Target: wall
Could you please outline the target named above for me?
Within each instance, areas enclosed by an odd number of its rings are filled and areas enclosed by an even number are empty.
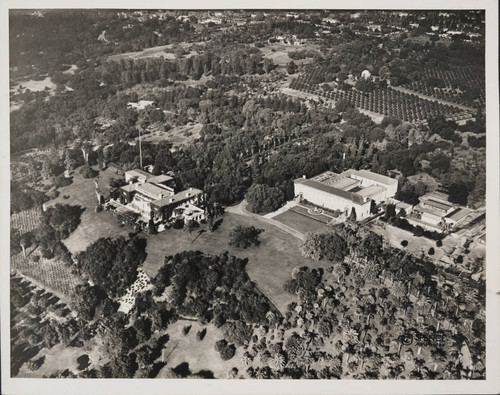
[[[320,207],[323,207],[332,210],[340,210],[344,213],[347,208],[349,215],[353,207],[355,208],[357,220],[361,220],[370,216],[370,199],[364,205],[360,205],[353,202],[317,189],[308,186],[297,182],[294,186],[296,195],[302,194],[302,198]]]

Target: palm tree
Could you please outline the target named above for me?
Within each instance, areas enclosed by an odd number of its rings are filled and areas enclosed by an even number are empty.
[[[393,285],[392,290],[393,294],[396,298],[400,299],[404,296],[405,296],[407,291],[403,284],[400,282],[395,282]]]
[[[304,334],[305,339],[306,337],[307,343],[307,344],[305,348],[305,351],[307,351],[311,343],[317,339],[318,338],[318,334],[316,332],[312,331],[305,331]]]
[[[284,355],[281,353],[276,353],[273,361],[274,365],[277,370],[283,370],[284,367],[286,363]]]
[[[359,333],[355,330],[351,328],[352,329],[348,329],[343,332],[343,337],[344,341],[350,344],[358,344],[359,342]]]
[[[248,352],[245,352],[242,356],[241,360],[245,366],[249,366],[252,361],[252,358]]]

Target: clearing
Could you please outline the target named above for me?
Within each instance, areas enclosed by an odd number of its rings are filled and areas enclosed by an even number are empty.
[[[113,55],[108,56],[107,61],[119,61],[125,59],[134,60],[148,58],[156,58],[163,57],[166,59],[175,59],[178,57],[172,52],[171,52],[176,45],[181,47],[186,50],[190,50],[191,47],[195,45],[203,45],[203,43],[193,43],[181,42],[183,43],[165,45],[148,48],[140,51],[135,51],[129,52]],[[184,57],[189,57],[194,55],[197,53],[192,51]],[[164,52],[167,48],[168,52]]]
[[[41,80],[27,80],[17,81],[17,85],[13,86],[10,91],[13,92],[17,92],[19,89],[23,91],[27,89],[33,92],[37,91],[35,92],[46,90],[47,87],[51,92],[55,90],[56,86],[52,81],[50,77],[46,77],[45,79]]]
[[[293,60],[288,56],[289,51],[290,52],[305,50],[315,50],[319,52],[319,45],[313,44],[302,45],[280,44],[270,44],[260,49],[264,58],[268,58],[272,59],[274,64],[279,66],[283,66]],[[293,61],[298,65],[305,64],[312,62],[312,57]]]
[[[89,355],[89,369],[97,365],[101,358],[99,348],[94,340],[86,341],[84,347],[69,347],[62,344],[58,344],[50,349],[44,348],[33,359],[37,359],[44,356],[45,358],[44,362],[38,370],[34,371],[30,371],[25,364],[21,367],[17,376],[15,377],[28,378],[39,378],[43,376],[49,377],[53,374],[68,369],[73,372],[79,372],[77,358],[83,355]]]
[[[233,367],[237,367],[242,374],[246,368],[241,361],[241,357],[244,352],[243,347],[237,347],[235,355],[230,360],[224,361],[215,349],[215,343],[224,337],[221,329],[217,328],[212,324],[204,325],[198,321],[182,320],[170,324],[166,332],[169,334],[170,338],[166,344],[163,352],[166,364],[158,374],[156,378],[173,378],[170,369],[178,366],[183,363],[187,363],[192,375],[202,371],[208,373],[212,372],[214,377],[223,379],[228,378],[228,373]],[[197,333],[205,328],[206,334],[201,342],[197,337]],[[192,326],[188,334],[184,335],[183,330],[187,326]]]
[[[123,236],[127,237],[128,233],[132,231],[130,228],[120,227],[117,219],[108,213],[103,211],[96,213],[95,208],[97,201],[95,190],[95,185],[93,179],[84,179],[79,173],[77,168],[73,175],[73,184],[59,189],[60,195],[56,198],[46,203],[47,208],[58,203],[72,205],[79,205],[86,208],[81,217],[81,223],[73,233],[66,239],[63,242],[72,254],[85,250],[87,246],[101,237],[114,237]],[[108,193],[109,178],[121,178],[111,170],[107,169],[99,172],[99,186],[105,197]]]
[[[169,141],[175,146],[187,146],[191,144],[200,137],[200,132],[203,126],[201,123],[191,123],[186,125],[180,126],[176,126],[166,132],[158,129],[154,130],[149,133],[145,135],[141,136],[142,141],[145,142],[158,143],[162,141]],[[138,140],[138,137],[135,138]]]

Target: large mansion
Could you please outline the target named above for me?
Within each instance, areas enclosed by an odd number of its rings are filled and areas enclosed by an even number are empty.
[[[198,207],[203,195],[203,191],[193,188],[177,192],[175,189],[175,181],[173,177],[166,175],[160,175],[156,176],[140,169],[125,172],[125,180],[128,184],[120,188],[119,200],[121,204],[125,205],[130,209],[141,214],[143,217],[157,221],[164,221],[176,216],[181,216],[186,220],[191,220],[199,221],[204,219],[204,210]]]

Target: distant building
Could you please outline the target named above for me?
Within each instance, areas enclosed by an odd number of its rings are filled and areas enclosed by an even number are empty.
[[[154,101],[145,100],[141,100],[138,102],[128,102],[127,105],[128,108],[132,108],[140,110],[142,110],[149,106],[152,106],[156,104]]]
[[[370,79],[371,75],[371,74],[369,70],[364,70],[361,74],[361,78],[362,78],[366,80]]]
[[[440,230],[451,230],[458,224],[464,221],[470,214],[470,210],[450,203],[446,194],[438,192],[432,192],[420,197],[420,203],[415,207],[414,212],[423,225],[429,225]]]
[[[364,170],[351,170],[338,174],[331,172],[326,172],[310,179],[302,178],[294,180],[294,185],[295,195],[300,199],[304,199],[318,206],[331,210],[341,210],[347,217],[354,208],[357,220],[362,220],[370,216],[370,210],[372,202],[379,203],[393,197],[397,190],[398,181],[391,178]]]

